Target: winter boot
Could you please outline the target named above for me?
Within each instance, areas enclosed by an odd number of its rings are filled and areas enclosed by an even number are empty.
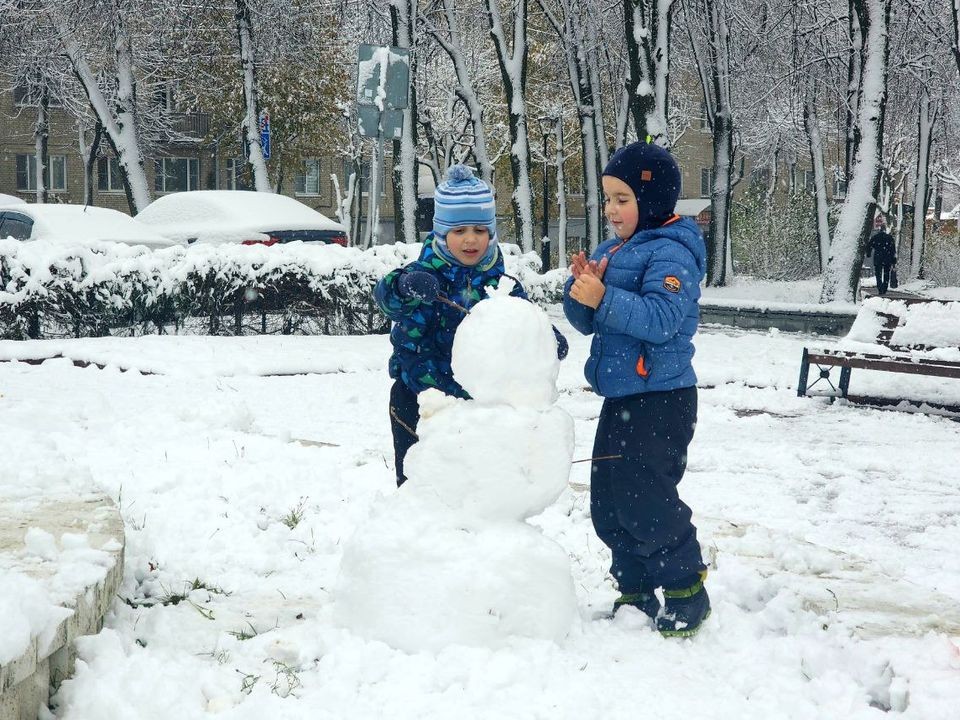
[[[651,618],[655,620],[661,609],[661,603],[652,590],[650,591],[642,591],[635,593],[624,593],[614,602],[613,609],[614,615],[622,606],[631,606],[636,608]]]
[[[703,622],[709,617],[711,610],[708,595],[703,583],[707,573],[703,570],[696,578],[694,583],[686,587],[671,589],[664,589],[665,606],[663,611],[657,619],[657,630],[665,637],[689,637],[695,634],[700,628]]]

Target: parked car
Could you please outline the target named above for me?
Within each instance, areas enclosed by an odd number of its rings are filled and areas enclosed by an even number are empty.
[[[13,205],[26,204],[26,201],[16,196],[0,193],[0,206]]]
[[[22,204],[0,206],[0,238],[12,237],[19,240],[49,240],[59,242],[110,242],[142,246],[154,249],[166,247],[177,244],[119,211],[105,208],[72,204]]]
[[[292,198],[274,193],[247,191],[213,190],[179,192],[159,197],[137,215],[137,219],[165,237],[183,244],[201,243],[218,244],[234,243],[271,245],[296,241],[331,244],[348,245],[346,227]]]

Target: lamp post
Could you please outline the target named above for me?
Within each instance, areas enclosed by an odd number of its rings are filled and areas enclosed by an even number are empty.
[[[549,117],[540,117],[539,121],[543,139],[543,188],[542,192],[543,204],[541,240],[541,260],[542,264],[541,271],[545,274],[550,268],[549,210],[549,178],[548,145],[549,136],[552,132],[553,119]]]

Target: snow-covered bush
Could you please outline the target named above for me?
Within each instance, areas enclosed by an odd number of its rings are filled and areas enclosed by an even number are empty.
[[[731,214],[731,233],[734,268],[737,273],[770,280],[790,281],[810,278],[819,272],[818,246],[813,198],[804,193],[787,198],[776,196],[768,202],[764,191],[751,190],[734,207]]]
[[[930,235],[927,239],[924,250],[924,278],[940,286],[960,286],[960,235],[952,224],[950,226]]]
[[[235,245],[176,247],[155,251],[118,245],[23,243],[10,239],[0,241],[0,337],[9,339],[151,333],[234,334],[266,332],[310,334],[363,334],[387,331],[389,324],[373,302],[371,291],[375,283],[390,270],[414,260],[421,249],[419,244],[379,246],[365,252],[355,248],[293,244],[272,247]],[[535,302],[547,304],[559,301],[566,271],[538,275],[539,259],[510,245],[504,247],[508,273],[520,279]]]

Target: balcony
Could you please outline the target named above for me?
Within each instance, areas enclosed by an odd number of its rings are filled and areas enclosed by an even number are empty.
[[[209,132],[209,113],[169,113],[169,118],[171,133],[171,140],[176,140],[178,135],[189,139],[200,140],[204,138]]]

